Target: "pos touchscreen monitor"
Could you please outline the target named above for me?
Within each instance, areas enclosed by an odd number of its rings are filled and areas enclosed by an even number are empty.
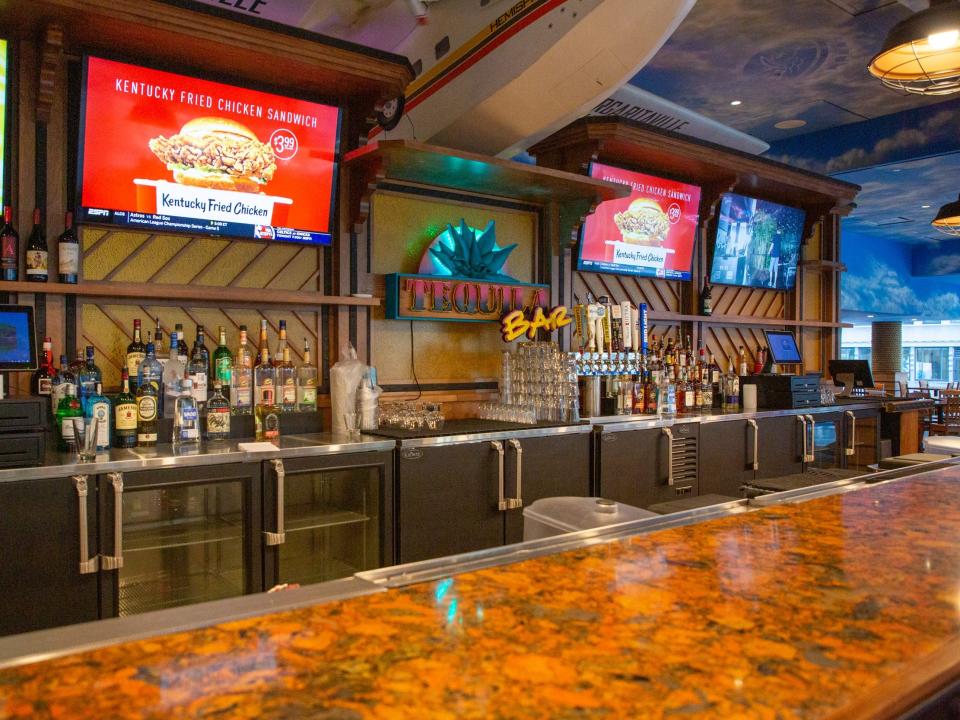
[[[792,364],[798,364],[802,363],[802,358],[793,333],[788,331],[779,331],[767,330],[765,333],[772,362],[779,365]]]
[[[11,305],[0,305],[0,370],[7,371],[28,371],[37,369],[37,347],[35,335],[33,308],[29,306]]]

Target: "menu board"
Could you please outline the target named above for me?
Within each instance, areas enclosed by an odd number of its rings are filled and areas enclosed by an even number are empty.
[[[85,57],[80,143],[80,221],[165,231],[329,245],[337,171],[340,108],[98,57]]]
[[[632,192],[628,197],[602,202],[585,222],[582,230],[578,270],[689,280],[693,251],[699,217],[700,187],[599,163],[591,163],[590,177],[631,186]]]

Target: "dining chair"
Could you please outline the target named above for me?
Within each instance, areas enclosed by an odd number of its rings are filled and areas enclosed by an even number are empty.
[[[937,422],[932,422],[930,426],[930,435],[960,435],[960,390],[953,389],[951,390],[945,390],[941,392],[942,411],[941,420]]]

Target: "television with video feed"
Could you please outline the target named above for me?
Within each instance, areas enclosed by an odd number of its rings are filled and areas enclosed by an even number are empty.
[[[33,310],[32,306],[10,305],[0,305],[0,371],[28,371],[37,369],[38,355]]]
[[[710,276],[711,283],[777,290],[790,290],[795,286],[798,260],[803,237],[805,212],[801,209],[738,194],[728,193],[721,198]]]
[[[593,162],[588,170],[591,177],[610,182],[628,185],[633,192],[627,197],[602,202],[582,225],[577,270],[584,271],[654,277],[676,280],[689,280],[699,219],[700,187],[631,170]]]
[[[331,243],[339,154],[341,109],[333,105],[98,56],[84,56],[79,144],[77,221],[165,232],[323,245]]]

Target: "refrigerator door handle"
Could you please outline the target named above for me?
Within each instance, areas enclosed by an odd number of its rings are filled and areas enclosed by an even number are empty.
[[[123,474],[118,472],[108,474],[108,478],[113,487],[114,497],[114,556],[102,556],[101,566],[103,570],[118,570],[123,567],[123,552],[122,548],[123,526],[122,510],[123,492]]]
[[[88,475],[76,475],[71,478],[78,497],[79,523],[79,553],[80,557],[79,568],[79,574],[89,574],[98,572],[98,556],[89,557],[88,523],[87,516]]]
[[[845,414],[850,420],[850,441],[848,446],[845,450],[845,454],[852,457],[855,453],[856,443],[856,414],[852,411],[846,411]]]
[[[805,462],[816,462],[816,434],[815,436],[816,421],[812,415],[806,415],[805,418],[810,422],[810,443],[808,446],[809,453],[805,457]]]
[[[806,417],[802,415],[798,415],[797,420],[802,427],[802,462],[808,462],[808,449],[807,422]]]
[[[503,511],[507,510],[511,508],[510,502],[505,497],[505,453],[502,441],[491,441],[490,444],[491,449],[498,453],[498,510]]]
[[[274,459],[270,461],[276,477],[276,501],[277,505],[276,518],[276,532],[264,531],[265,543],[268,546],[276,546],[285,543],[284,493],[285,477],[285,468],[281,459]]]
[[[759,440],[759,436],[758,425],[756,421],[752,419],[749,419],[745,422],[752,428],[754,441],[753,446],[753,452],[752,469],[755,471],[759,470],[758,450]]]
[[[516,439],[510,439],[509,442],[515,452],[516,460],[516,494],[515,498],[506,500],[508,506],[512,509],[522,508],[523,504],[522,495],[522,449],[520,441]]]

